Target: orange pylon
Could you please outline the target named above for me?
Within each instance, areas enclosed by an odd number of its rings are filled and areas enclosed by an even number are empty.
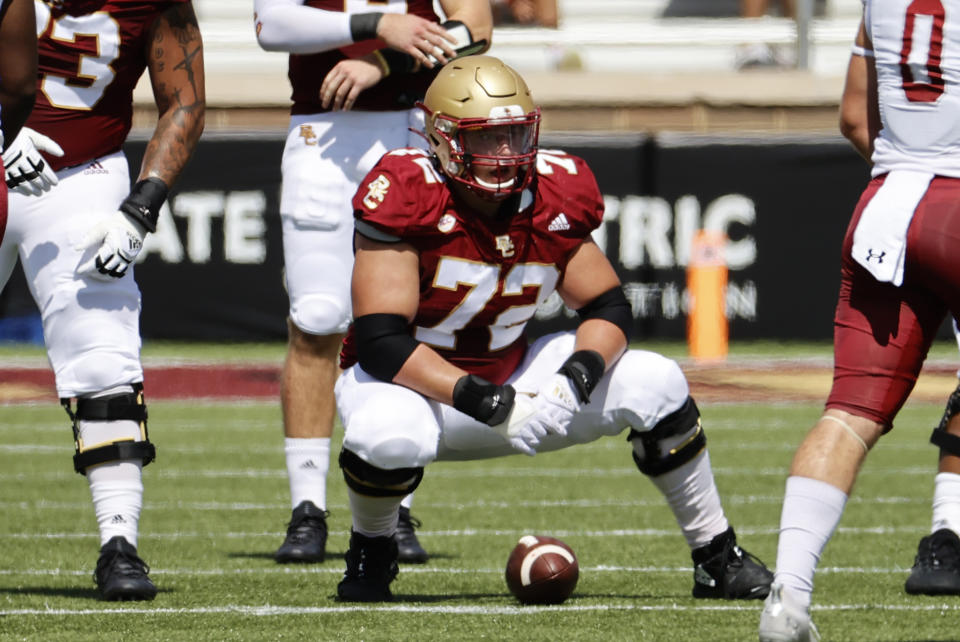
[[[724,252],[727,239],[723,233],[700,229],[694,236],[687,272],[687,287],[689,298],[687,337],[690,356],[698,361],[724,360],[728,352],[728,325],[725,302],[728,273]]]

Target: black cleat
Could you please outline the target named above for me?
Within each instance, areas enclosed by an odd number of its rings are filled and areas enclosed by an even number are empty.
[[[400,506],[397,530],[394,536],[398,549],[398,561],[402,563],[420,564],[424,563],[429,559],[429,555],[420,544],[414,529],[421,527],[421,522],[411,515],[408,508]]]
[[[111,601],[153,600],[158,590],[148,576],[149,568],[137,554],[137,549],[120,535],[111,538],[101,548],[94,575],[94,580],[103,599]]]
[[[345,553],[346,571],[343,578],[338,585],[338,599],[342,601],[363,602],[376,602],[393,600],[389,586],[399,571],[397,561],[398,552],[396,541],[391,537],[367,537],[355,532],[351,532],[349,550]]]
[[[951,529],[943,528],[921,539],[911,572],[905,584],[905,591],[910,594],[939,595],[960,595],[960,539]]]
[[[768,595],[773,578],[773,574],[760,560],[737,545],[734,529],[730,527],[727,531],[715,536],[709,544],[692,551],[694,566],[694,584],[692,595],[696,598],[745,599],[764,599]]]
[[[323,562],[325,558],[325,549],[328,533],[326,518],[330,513],[319,508],[312,501],[302,501],[293,511],[284,542],[275,554],[275,560],[279,563],[288,563],[295,562],[300,563]]]

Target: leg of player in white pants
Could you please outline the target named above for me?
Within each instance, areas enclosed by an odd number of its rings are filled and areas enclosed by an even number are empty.
[[[713,546],[718,537],[735,543],[715,486],[696,407],[690,398],[687,383],[677,363],[651,352],[630,350],[608,370],[586,404],[567,425],[567,436],[547,435],[535,449],[541,453],[620,434],[629,428],[636,462],[663,493],[699,565],[697,550],[714,557]],[[346,371],[337,385],[337,400],[346,431],[341,462],[350,493],[354,531],[368,538],[389,535],[394,525],[390,518],[407,479],[414,488],[424,467],[432,461],[480,459],[515,454],[504,438],[487,426],[446,405],[428,399],[405,387],[378,381],[356,366]],[[533,393],[574,352],[573,332],[543,337],[531,346],[525,361],[508,381],[519,393]],[[749,587],[707,586],[693,589],[697,597],[764,597],[771,581],[769,572],[759,564]],[[378,485],[392,485],[392,494],[369,487]]]
[[[411,118],[422,118],[420,110],[393,112],[335,112],[292,117],[282,163],[283,182],[281,207],[285,268],[285,283],[290,300],[288,349],[281,380],[286,460],[293,512],[286,539],[275,555],[278,562],[311,562],[324,560],[327,533],[326,480],[335,411],[333,387],[339,373],[338,358],[340,345],[351,318],[350,280],[353,261],[353,211],[351,200],[362,178],[386,150],[410,145]],[[426,562],[427,556],[414,535],[409,510],[413,496],[404,499],[405,538],[401,545],[402,561]]]
[[[119,536],[136,548],[143,490],[140,468],[152,459],[152,448],[147,437],[142,387],[139,326],[140,294],[131,269],[120,279],[108,281],[76,276],[76,269],[96,250],[80,247],[85,234],[103,217],[113,214],[130,189],[126,158],[118,152],[96,160],[96,165],[88,164],[60,171],[58,187],[38,197],[10,193],[8,226],[0,250],[0,276],[5,284],[18,253],[32,294],[40,311],[48,356],[55,375],[58,396],[67,403],[76,398],[74,427],[78,456],[74,464],[86,476],[90,487],[103,547]]]

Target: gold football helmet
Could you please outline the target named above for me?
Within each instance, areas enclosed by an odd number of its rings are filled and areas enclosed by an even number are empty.
[[[490,56],[476,55],[456,59],[444,66],[430,85],[420,106],[425,112],[426,137],[442,171],[449,177],[481,195],[498,199],[523,190],[533,179],[539,132],[540,110],[534,103],[526,83],[518,73],[498,59]]]

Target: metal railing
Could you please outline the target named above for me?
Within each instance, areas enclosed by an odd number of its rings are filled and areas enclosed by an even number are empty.
[[[797,34],[796,57],[796,68],[802,70],[808,70],[810,63],[810,27],[813,17],[814,0],[796,0],[796,20]]]

